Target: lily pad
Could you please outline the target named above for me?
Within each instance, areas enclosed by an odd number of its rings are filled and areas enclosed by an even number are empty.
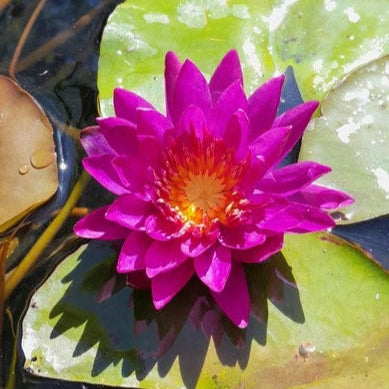
[[[278,290],[275,283],[267,292],[272,303],[259,321],[252,316],[247,331],[238,333],[225,322],[220,335],[210,342],[202,329],[197,326],[193,309],[187,320],[187,306],[179,300],[175,309],[163,311],[161,321],[146,314],[152,301],[145,291],[130,298],[131,288],[125,288],[115,295],[102,302],[98,302],[98,291],[108,278],[115,259],[114,251],[102,242],[90,242],[64,260],[33,296],[23,323],[22,347],[26,357],[25,368],[34,374],[47,377],[120,386],[153,387],[165,388],[180,387],[216,388],[233,386],[273,388],[276,381],[279,388],[303,387],[385,387],[389,378],[386,362],[388,358],[389,320],[386,309],[389,303],[389,286],[387,274],[370,262],[358,251],[329,234],[311,234],[302,236],[288,236],[283,253],[293,272],[282,270],[282,289]],[[260,293],[262,283],[258,282],[256,287]],[[216,318],[211,315],[207,317],[209,323]],[[258,301],[264,295],[256,293]],[[298,310],[302,305],[304,316]]]
[[[5,231],[28,213],[52,197],[58,188],[58,174],[52,126],[43,111],[35,100],[12,80],[4,76],[0,76],[0,163],[2,167],[0,171],[0,232]]]
[[[373,0],[364,2],[328,0],[324,1],[298,0],[273,0],[269,1],[239,0],[224,1],[220,0],[174,0],[146,2],[140,0],[130,0],[117,7],[109,19],[102,40],[98,82],[101,100],[101,107],[104,114],[112,114],[111,98],[113,87],[121,86],[139,93],[154,104],[159,109],[164,109],[164,96],[162,77],[164,54],[170,50],[177,52],[181,59],[190,58],[206,73],[211,74],[216,64],[229,49],[236,48],[239,52],[243,67],[246,91],[251,92],[276,73],[284,72],[288,65],[293,66],[304,99],[322,99],[335,84],[347,74],[360,66],[389,52],[388,14],[381,11],[387,8],[387,0]]]
[[[329,166],[333,169],[332,173],[320,179],[321,184],[346,191],[355,198],[355,203],[340,213],[340,223],[351,223],[369,219],[389,213],[389,156],[388,152],[389,134],[387,126],[389,119],[389,55],[370,63],[351,74],[333,90],[329,94],[321,106],[322,117],[314,119],[304,136],[300,154],[300,160],[314,160]]]

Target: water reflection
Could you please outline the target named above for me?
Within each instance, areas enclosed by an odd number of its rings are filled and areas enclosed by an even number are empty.
[[[122,275],[114,275],[115,257],[106,245],[92,242],[80,257],[79,265],[61,281],[70,285],[63,297],[59,300],[50,313],[51,319],[59,318],[50,335],[54,341],[71,328],[84,327],[81,336],[74,344],[70,357],[74,358],[81,357],[93,348],[97,349],[90,372],[84,372],[85,376],[91,375],[97,377],[110,366],[122,363],[121,374],[124,379],[134,374],[139,381],[151,374],[152,378],[163,377],[168,374],[174,362],[178,358],[182,380],[189,389],[196,385],[212,340],[219,360],[223,365],[232,366],[238,364],[243,369],[247,366],[253,341],[265,347],[267,335],[268,305],[269,300],[288,318],[299,323],[304,322],[304,317],[297,286],[291,270],[280,252],[264,264],[248,265],[245,270],[251,298],[251,312],[249,324],[246,329],[239,329],[227,318],[214,302],[207,288],[194,276],[181,292],[162,310],[158,311],[153,307],[150,291],[133,290],[126,285]],[[99,258],[108,256],[109,259],[90,267]]]

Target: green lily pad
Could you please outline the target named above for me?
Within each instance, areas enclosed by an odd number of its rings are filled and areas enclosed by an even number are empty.
[[[103,114],[112,114],[111,98],[113,87],[121,86],[139,93],[151,101],[159,109],[164,110],[164,97],[162,73],[165,53],[170,50],[177,52],[181,59],[189,57],[207,74],[211,74],[218,62],[229,49],[236,48],[239,52],[243,67],[247,92],[251,92],[275,73],[284,71],[289,64],[293,66],[304,99],[322,99],[333,86],[348,73],[360,66],[389,52],[388,13],[381,12],[387,8],[387,0],[373,0],[364,2],[327,0],[323,1],[299,0],[277,1],[234,0],[230,1],[216,0],[197,1],[193,0],[174,0],[146,2],[139,0],[131,0],[120,5],[110,17],[102,40],[98,82]]]
[[[62,379],[120,386],[172,388],[187,386],[200,388],[249,387],[273,388],[276,381],[279,388],[304,387],[384,387],[388,381],[387,361],[389,357],[389,319],[386,309],[389,303],[389,286],[387,274],[365,259],[361,253],[329,234],[311,234],[302,236],[288,236],[283,252],[287,262],[292,268],[293,276],[288,275],[282,290],[271,292],[273,304],[269,304],[268,315],[258,322],[252,317],[249,326],[240,341],[234,335],[234,329],[224,325],[221,341],[209,342],[201,329],[194,325],[193,316],[186,321],[187,307],[179,301],[175,310],[167,310],[158,325],[146,313],[151,303],[149,294],[141,291],[140,304],[130,305],[131,289],[125,288],[103,302],[97,302],[98,291],[108,278],[115,259],[114,252],[103,243],[90,242],[64,260],[41,287],[34,294],[23,322],[22,347],[26,357],[25,368],[37,375]],[[306,319],[303,324],[296,303],[296,298],[301,304]],[[293,286],[293,277],[297,282],[298,292]]]
[[[305,160],[314,160],[329,166],[333,169],[332,173],[320,179],[321,184],[347,191],[355,198],[355,203],[342,212],[340,222],[347,223],[369,219],[389,213],[389,156],[388,152],[389,132],[387,126],[389,119],[389,111],[387,107],[389,103],[389,55],[378,60],[372,62],[349,75],[343,82],[330,92],[321,106],[322,116],[313,120],[303,138],[300,159]]]

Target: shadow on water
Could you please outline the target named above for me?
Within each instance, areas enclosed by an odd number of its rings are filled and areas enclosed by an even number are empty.
[[[115,252],[103,243],[90,242],[83,252],[76,267],[61,280],[64,284],[70,283],[65,293],[50,311],[50,319],[59,318],[51,332],[51,339],[56,339],[72,328],[83,326],[81,337],[74,341],[74,349],[70,351],[73,358],[80,357],[95,348],[96,352],[90,372],[85,372],[86,376],[97,377],[110,366],[121,364],[121,377],[127,377],[133,374],[140,380],[146,378],[151,371],[156,369],[160,378],[168,374],[174,362],[178,358],[181,376],[186,387],[191,388],[195,387],[203,366],[211,338],[214,343],[218,358],[223,365],[233,366],[238,364],[243,370],[247,365],[253,340],[264,347],[267,335],[268,301],[272,302],[289,319],[301,323],[305,321],[298,291],[293,275],[282,254],[278,254],[264,264],[250,265],[246,266],[246,276],[252,301],[250,322],[246,329],[239,329],[223,314],[214,302],[207,289],[197,278],[193,278],[175,298],[163,310],[158,311],[153,307],[150,292],[134,290],[124,285],[120,276],[116,276],[117,290],[110,297],[105,292],[104,301],[99,301],[98,297],[101,289],[112,283],[116,258]],[[91,263],[96,264],[91,269]]]

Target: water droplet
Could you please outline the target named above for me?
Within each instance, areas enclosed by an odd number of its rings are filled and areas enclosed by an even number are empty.
[[[37,169],[41,169],[46,167],[53,163],[54,159],[54,155],[52,152],[41,150],[37,150],[39,151],[36,151],[31,155],[30,160],[32,166]]]
[[[18,170],[19,172],[19,174],[23,175],[27,174],[29,170],[29,166],[28,166],[25,164],[24,164],[20,166]]]

